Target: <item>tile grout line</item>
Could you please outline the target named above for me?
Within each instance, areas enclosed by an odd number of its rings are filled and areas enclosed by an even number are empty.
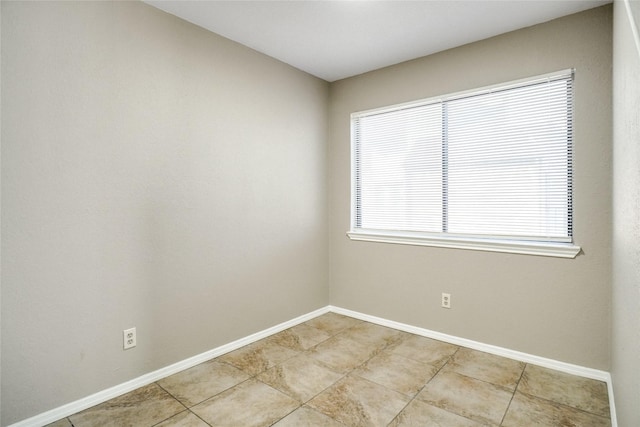
[[[189,409],[189,412],[206,424],[207,426],[212,427],[214,427],[213,426],[203,419],[198,415]]]
[[[179,412],[151,426],[152,427],[156,426],[162,423],[167,421],[172,418],[184,412],[188,411],[188,412],[193,414],[197,417],[190,409],[186,404],[181,401],[175,396],[170,392],[160,385],[158,381],[155,381],[157,382],[152,383],[156,385],[166,393],[183,406],[185,407],[185,410]],[[209,424],[205,422],[208,426]]]
[[[592,412],[579,408],[566,404],[562,403],[546,398],[520,391],[518,392],[530,398],[540,400],[552,405],[555,405],[577,411],[585,414],[602,418],[609,420],[611,423],[611,419],[609,416],[605,416]]]
[[[312,400],[332,387],[350,375],[354,370],[363,365],[376,356],[377,352],[357,367],[352,369],[345,373],[337,372],[327,365],[321,361],[317,360],[310,355],[309,356],[325,367],[329,370],[338,374],[342,375],[340,378],[316,394],[301,405],[301,407],[308,404]],[[309,348],[304,352],[309,352],[327,341],[359,325],[360,323],[347,328],[343,328],[325,340]],[[316,411],[332,419],[340,424],[345,425],[342,422],[328,415],[318,411]],[[311,410],[315,410],[314,408],[310,407]],[[388,343],[384,348],[388,347]],[[326,333],[326,331],[322,331]]]
[[[329,335],[329,337],[313,345],[306,349],[299,350],[299,354],[296,355],[281,362],[266,370],[259,373],[254,376],[255,380],[284,394],[297,401],[297,398],[286,393],[264,382],[256,377],[260,374],[283,364],[287,361],[299,356],[304,355],[311,358],[322,366],[334,373],[341,375],[340,378],[322,390],[303,402],[298,401],[300,405],[282,417],[272,423],[271,426],[276,424],[294,412],[306,406],[313,399],[347,377],[349,373],[345,373],[337,372],[325,364],[312,357],[309,353],[318,346],[335,337],[347,330],[355,326],[340,329],[332,334],[327,331],[307,324],[307,321],[300,324],[302,324]],[[315,411],[324,415],[339,423],[344,425],[343,423],[327,415],[317,411],[311,407],[307,407],[311,410]],[[277,343],[274,344],[284,347]]]
[[[524,375],[524,373],[528,364],[529,363],[525,363],[521,373],[515,386],[510,400],[504,413],[499,425],[502,426],[503,423],[509,410],[521,381]]]
[[[447,360],[429,380],[421,389],[415,396],[412,401],[416,399],[417,397],[426,387],[450,362],[453,358],[463,347],[458,345],[456,351],[449,356]],[[478,421],[461,414],[430,404],[430,403],[419,400],[421,402],[439,409],[443,410],[447,412],[469,420],[478,423]],[[452,371],[452,372],[475,380],[482,381],[475,378],[471,377]]]
[[[531,398],[542,400],[546,402],[575,410],[586,414],[593,415],[598,417],[605,418],[612,422],[611,416],[605,416],[576,407],[549,399],[529,393],[517,390],[517,387],[514,391],[514,397],[516,391]],[[537,366],[532,364],[527,363],[522,373],[521,378],[518,382],[518,387],[522,379],[526,370],[527,366]],[[610,407],[610,402],[608,392],[607,394],[607,400]],[[593,381],[599,381],[598,379]]]
[[[436,372],[420,389],[410,400],[398,413],[391,421],[388,425],[389,425],[400,416],[411,403],[417,400],[417,401],[446,412],[459,417],[464,418],[468,420],[477,423],[479,422],[464,415],[448,410],[416,398],[424,389],[449,363],[462,347],[458,345],[456,351],[449,356],[448,356],[447,360]],[[468,378],[474,379],[476,378],[471,377],[452,371],[457,374],[464,376]],[[494,385],[496,384],[488,383]]]
[[[363,366],[381,353],[395,342],[388,342],[384,346],[377,350],[368,358],[360,364],[352,368],[345,373],[337,372],[321,361],[319,361],[309,355],[313,359],[329,370],[343,376],[325,388],[303,403],[298,409],[308,404],[312,400],[352,374],[361,379],[386,388],[389,388],[387,387],[365,378],[363,378],[353,372],[355,371]],[[325,342],[342,334],[349,330],[358,326],[362,323],[368,323],[374,325],[372,322],[362,321],[361,322],[353,326],[341,329],[325,340],[307,349],[303,351],[306,353],[310,351]],[[322,414],[343,425],[345,424],[326,414]],[[391,421],[399,415],[406,406],[405,405]],[[389,390],[400,394],[404,394],[390,389]],[[321,331],[327,333],[327,332],[317,328],[315,328]],[[400,337],[395,341],[401,341]],[[309,407],[311,411],[316,409]]]

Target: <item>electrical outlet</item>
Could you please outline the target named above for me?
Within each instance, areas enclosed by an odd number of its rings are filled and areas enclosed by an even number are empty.
[[[451,307],[451,295],[448,293],[442,293],[441,302],[441,306],[444,308],[450,309]]]
[[[123,331],[123,342],[124,350],[132,348],[136,346],[137,344],[136,333],[136,329],[135,327]]]

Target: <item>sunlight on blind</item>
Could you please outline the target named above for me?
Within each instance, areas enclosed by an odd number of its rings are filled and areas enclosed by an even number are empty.
[[[497,88],[352,115],[353,139],[353,229],[439,233],[467,236],[565,242],[570,242],[572,233],[572,71],[561,74]]]
[[[400,110],[388,113],[368,116],[359,120],[355,128],[356,138],[367,143],[358,144],[358,159],[356,167],[358,177],[356,222],[360,228],[375,229],[427,231],[436,232],[441,230],[442,210],[441,200],[442,196],[441,127],[441,105],[435,104]]]

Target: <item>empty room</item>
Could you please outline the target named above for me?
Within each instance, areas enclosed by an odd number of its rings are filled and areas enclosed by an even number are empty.
[[[257,426],[640,426],[640,36],[640,0],[426,1],[0,1],[0,212],[0,427],[162,426]]]

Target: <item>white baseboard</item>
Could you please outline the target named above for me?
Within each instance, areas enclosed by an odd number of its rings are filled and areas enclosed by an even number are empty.
[[[593,369],[545,358],[449,335],[373,316],[334,306],[327,306],[296,318],[200,354],[102,391],[11,425],[10,427],[41,427],[154,382],[197,365],[284,330],[329,312],[333,312],[380,325],[484,352],[517,360],[575,375],[607,382],[610,402],[612,427],[617,427],[617,423],[611,378],[608,372]]]
[[[89,408],[164,378],[242,347],[329,312],[329,305],[314,311],[232,342],[149,373],[102,391],[11,425],[8,427],[41,427]]]
[[[566,373],[605,382],[608,388],[612,427],[617,427],[617,421],[613,396],[612,380],[609,372],[594,369],[529,354],[504,348],[446,334],[385,319],[334,306],[329,306],[329,311],[366,321],[372,323],[453,344],[488,353],[555,370]]]

